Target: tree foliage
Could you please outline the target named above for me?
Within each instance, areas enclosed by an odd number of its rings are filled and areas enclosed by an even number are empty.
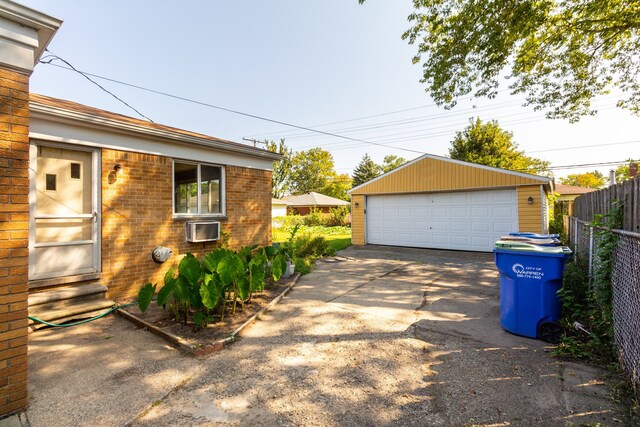
[[[549,118],[566,118],[576,122],[581,116],[595,113],[590,103],[596,95],[605,94],[615,87],[622,95],[617,104],[640,116],[640,62],[637,55],[640,50],[640,2],[632,0],[413,0],[415,11],[409,17],[412,26],[402,37],[418,47],[413,63],[422,63],[423,75],[422,82],[427,85],[427,91],[438,104],[450,108],[456,104],[456,98],[472,93],[476,96],[496,97],[501,77],[505,76],[511,80],[510,88],[512,92],[526,94],[527,104],[546,110]]]
[[[297,152],[293,157],[291,165],[290,176],[290,193],[296,195],[311,192],[320,192],[328,186],[335,176],[334,165],[334,161],[331,153],[320,148],[313,148],[306,151]]]
[[[386,155],[383,160],[383,164],[381,165],[381,169],[383,173],[389,172],[408,162],[405,158],[394,155]]]
[[[607,184],[607,178],[603,174],[596,170],[595,171],[578,174],[571,174],[564,178],[560,178],[561,184],[589,188],[599,189],[604,188]]]
[[[353,171],[353,188],[379,176],[382,172],[382,168],[372,160],[368,154],[365,154],[361,161]]]
[[[293,156],[292,150],[285,145],[285,140],[281,139],[279,143],[272,141],[265,140],[266,150],[283,155],[283,159],[278,162],[274,162],[272,177],[272,197],[278,199],[287,194],[290,186],[290,174]]]
[[[632,163],[636,163],[638,162],[634,160],[630,158],[626,160],[628,162],[624,165],[619,166],[615,171],[615,175],[616,183],[620,183],[625,181],[631,178],[630,173],[630,164]]]
[[[347,201],[349,201],[350,197],[347,193],[348,190],[352,188],[352,178],[347,174],[337,174],[333,177],[332,177],[326,187],[323,188],[319,193],[332,197]]]
[[[518,151],[518,145],[512,140],[513,134],[500,128],[497,121],[484,123],[478,118],[462,131],[457,132],[449,152],[451,158],[468,162],[525,173],[537,174],[545,172],[548,168],[549,162],[526,156],[523,151]]]

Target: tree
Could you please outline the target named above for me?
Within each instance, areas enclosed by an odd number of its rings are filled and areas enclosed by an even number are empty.
[[[358,166],[354,169],[353,174],[353,187],[355,187],[370,180],[375,178],[381,174],[383,169],[378,165],[370,158],[368,154],[365,154]]]
[[[297,152],[294,156],[292,160],[290,175],[290,192],[295,195],[308,193],[312,191],[319,192],[328,185],[335,175],[333,157],[329,152],[317,147],[309,150]]]
[[[347,193],[348,190],[352,188],[352,178],[347,174],[340,174],[334,176],[329,182],[319,193],[332,197],[347,201],[349,201],[350,197]]]
[[[619,166],[615,171],[615,177],[616,183],[620,183],[625,181],[631,178],[630,173],[630,164],[633,163],[637,163],[637,162],[630,158],[626,160],[628,162],[624,165]]]
[[[534,174],[546,172],[550,162],[526,156],[523,151],[518,151],[518,145],[512,141],[513,134],[500,128],[497,121],[484,123],[478,118],[474,121],[462,131],[457,131],[449,152],[451,158],[468,162],[515,171]]]
[[[564,178],[560,178],[561,184],[589,188],[600,189],[605,187],[607,183],[607,179],[599,171],[595,170],[596,171],[577,174],[571,174]]]
[[[283,155],[283,159],[278,162],[274,162],[272,177],[272,197],[278,199],[287,194],[290,186],[290,174],[293,155],[292,150],[285,145],[285,140],[281,139],[279,143],[272,141],[265,140],[266,150]]]
[[[413,26],[401,36],[418,49],[413,59],[414,64],[422,62],[423,77],[420,81],[428,86],[426,90],[437,103],[448,108],[455,106],[457,98],[467,95],[496,97],[501,77],[511,78],[511,93],[525,93],[527,104],[539,109],[546,109],[549,118],[566,118],[576,122],[582,115],[595,114],[590,101],[597,95],[609,93],[610,89],[617,89],[621,95],[617,105],[640,115],[640,64],[636,56],[640,50],[640,2],[634,0],[413,0],[415,11],[408,17]]]
[[[405,158],[392,155],[386,155],[383,160],[383,164],[381,166],[382,173],[386,173],[408,162]]]

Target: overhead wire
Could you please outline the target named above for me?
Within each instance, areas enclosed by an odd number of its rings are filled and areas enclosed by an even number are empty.
[[[424,152],[407,148],[388,146],[384,144],[367,141],[338,134],[315,129],[265,117],[211,104],[172,94],[117,80],[87,72],[78,70],[74,68],[72,69],[84,75],[104,80],[156,94],[211,108],[256,119],[312,132],[324,135],[361,143],[385,147],[397,150],[420,154],[424,154]],[[60,68],[69,70],[69,68],[55,64],[49,63],[48,65],[54,66]]]
[[[74,66],[64,59],[55,54],[48,49],[44,50],[50,54],[40,58],[39,63],[57,66],[57,64],[52,64],[52,61],[57,60],[61,61],[69,66],[71,70],[81,75],[89,81],[95,85],[103,91],[110,95],[145,119],[154,124],[154,121],[145,115],[128,103],[95,81],[90,78],[87,74],[75,68]]]

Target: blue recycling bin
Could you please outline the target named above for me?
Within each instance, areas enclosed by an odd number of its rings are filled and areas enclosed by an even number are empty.
[[[501,326],[509,332],[527,337],[543,339],[550,342],[558,342],[562,331],[556,321],[561,317],[561,303],[556,292],[561,288],[564,268],[572,253],[568,247],[550,246],[542,246],[533,244],[508,241],[497,241],[494,250],[495,262],[500,274],[500,314]]]

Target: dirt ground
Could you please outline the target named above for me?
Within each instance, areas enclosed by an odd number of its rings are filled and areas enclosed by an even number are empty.
[[[154,337],[113,317],[82,332],[46,331],[31,334],[31,405],[28,416],[33,426],[80,425],[188,426],[213,425],[304,426],[381,425],[459,426],[466,425],[522,426],[531,425],[557,426],[590,424],[621,425],[623,418],[608,398],[599,370],[550,358],[545,343],[508,334],[498,326],[499,305],[496,274],[490,254],[364,247],[342,252],[347,257],[320,263],[313,273],[303,278],[285,300],[244,333],[241,340],[225,350],[198,360],[183,356]]]
[[[239,327],[283,292],[291,282],[288,278],[277,282],[268,284],[263,291],[256,291],[249,302],[245,303],[243,308],[238,302],[235,313],[231,313],[231,303],[227,305],[226,315],[223,320],[217,311],[211,314],[212,321],[205,329],[197,328],[190,318],[186,324],[181,321],[176,321],[171,309],[158,306],[154,300],[143,314],[137,305],[126,307],[128,312],[141,319],[156,326],[164,331],[182,338],[186,342],[192,345],[197,346],[228,337]]]

